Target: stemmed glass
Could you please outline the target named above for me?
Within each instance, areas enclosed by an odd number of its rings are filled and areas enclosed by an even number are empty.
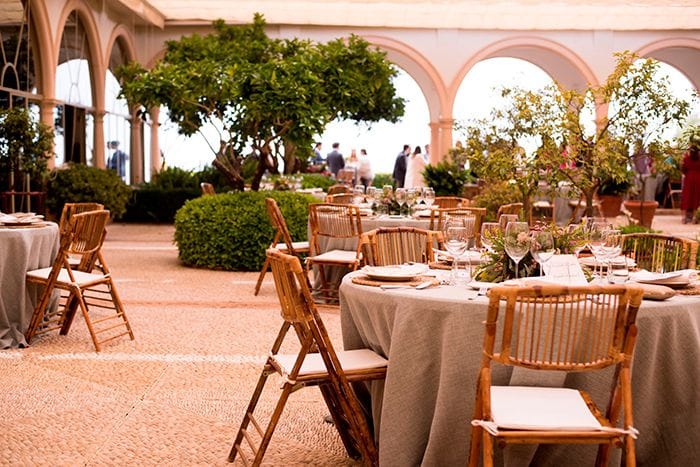
[[[555,253],[554,239],[552,233],[548,231],[535,231],[531,233],[530,246],[530,252],[534,260],[539,264],[540,270],[540,277],[544,276],[543,266]]]
[[[484,248],[492,253],[494,251],[493,247],[494,239],[499,231],[501,230],[500,224],[497,222],[483,222],[481,228],[481,243]]]
[[[575,257],[579,259],[580,252],[587,246],[588,242],[588,229],[586,229],[584,225],[580,224],[569,224],[567,227],[567,233],[569,234],[571,243],[571,248],[573,249]]]
[[[365,189],[364,185],[356,185],[353,190],[353,201],[355,205],[359,205],[360,204],[364,201],[365,195]]]
[[[426,205],[427,205],[429,209],[433,204],[435,200],[435,193],[433,189],[429,187],[425,187],[427,188],[423,188],[423,200]]]
[[[518,271],[520,261],[525,257],[529,250],[530,243],[529,238],[529,227],[527,222],[509,222],[506,227],[504,237],[504,247],[507,254],[515,263],[515,274],[516,280],[519,276]]]
[[[445,234],[445,248],[452,257],[451,285],[456,285],[458,270],[459,258],[466,250],[468,242],[468,233],[467,228],[456,223],[446,223]]]
[[[408,207],[408,216],[411,216],[413,207],[418,201],[420,191],[418,190],[420,189],[409,189],[407,193],[406,202],[406,203]]]
[[[397,188],[394,193],[394,195],[395,199],[399,206],[399,214],[402,214],[404,204],[406,204],[407,200],[407,194],[408,196],[407,189],[405,188]]]
[[[378,214],[381,214],[382,207],[382,203],[384,198],[384,194],[382,189],[376,188],[374,188],[372,192],[372,198]]]
[[[598,271],[599,269],[602,275],[602,266],[606,253],[604,249],[605,239],[605,234],[609,229],[609,223],[597,221],[599,222],[590,222],[590,228],[588,232],[588,244],[595,258],[596,267],[594,269],[594,275],[599,278]]]

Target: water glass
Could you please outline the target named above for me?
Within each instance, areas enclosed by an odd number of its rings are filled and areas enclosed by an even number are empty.
[[[608,283],[615,284],[622,284],[626,282],[629,278],[629,269],[627,263],[627,258],[623,256],[615,259],[609,262],[608,266],[607,277]]]
[[[481,245],[489,251],[493,253],[494,240],[498,234],[501,230],[500,224],[497,222],[483,222],[481,228],[480,237],[481,235]]]
[[[397,188],[394,193],[394,197],[399,206],[399,212],[401,215],[403,208],[403,206],[406,204],[407,200],[407,189],[405,188]]]
[[[425,204],[430,208],[433,204],[435,200],[435,193],[433,189],[429,187],[425,187],[427,188],[423,188],[423,200]]]
[[[554,256],[555,250],[554,239],[552,233],[548,231],[535,231],[531,233],[530,248],[529,250],[534,260],[538,263],[540,270],[540,276],[544,275],[543,267],[546,262]]]
[[[509,222],[506,227],[504,237],[504,246],[507,254],[515,263],[515,277],[518,278],[519,274],[518,275],[519,262],[525,257],[529,250],[530,245],[529,234],[529,226],[527,222]]]
[[[452,257],[452,282],[454,282],[456,278],[460,255],[463,255],[467,247],[468,238],[467,227],[456,225],[450,225],[448,224],[445,230],[445,247],[447,251]]]

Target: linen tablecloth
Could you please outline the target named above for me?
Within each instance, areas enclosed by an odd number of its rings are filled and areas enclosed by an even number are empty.
[[[341,324],[345,349],[368,347],[390,359],[386,381],[371,386],[372,409],[382,466],[444,465],[466,465],[477,376],[480,364],[487,300],[484,296],[470,301],[457,288],[444,286],[423,290],[400,289],[388,291],[354,284],[347,275],[340,288]],[[698,395],[700,384],[700,297],[677,296],[663,302],[643,302],[637,321],[639,332],[633,363],[633,390],[635,427],[641,432],[637,443],[638,465],[659,466],[693,465],[700,456],[700,407]],[[508,465],[567,465],[594,465],[597,446],[542,446],[533,455],[531,449],[507,449]],[[564,386],[587,390],[599,406],[606,407],[611,372],[598,373],[569,373],[563,382]],[[493,381],[495,385],[522,384],[526,379],[541,378],[540,374],[519,369],[515,372],[494,364]],[[615,461],[620,460],[619,450],[614,449]]]
[[[26,287],[25,276],[27,271],[51,266],[59,248],[59,233],[57,223],[47,223],[44,227],[36,228],[0,228],[0,348],[4,349],[26,345],[23,333],[29,324],[36,303],[41,292],[37,286]]]

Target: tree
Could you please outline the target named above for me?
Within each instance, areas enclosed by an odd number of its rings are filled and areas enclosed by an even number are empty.
[[[251,25],[231,26],[218,19],[213,25],[214,32],[206,36],[192,35],[168,42],[165,56],[149,72],[135,62],[116,70],[122,84],[122,93],[130,103],[142,106],[142,111],[162,105],[168,106],[172,120],[178,125],[180,134],[190,135],[201,131],[206,124],[213,124],[219,133],[219,141],[208,143],[215,156],[213,165],[223,172],[233,187],[242,191],[244,183],[240,168],[247,159],[254,158],[258,164],[252,185],[255,190],[266,170],[276,172],[283,161],[285,174],[298,171],[301,158],[309,157],[314,136],[322,133],[326,125],[336,118],[372,122],[384,119],[395,122],[403,115],[404,103],[397,95],[391,80],[397,71],[380,51],[371,48],[367,42],[354,35],[346,39],[337,39],[324,44],[298,39],[272,39],[266,35],[264,18],[257,13]]]
[[[521,122],[517,133],[540,138],[544,142],[537,157],[551,171],[553,179],[565,180],[586,199],[586,215],[592,215],[594,195],[603,182],[609,180],[620,182],[628,179],[636,144],[640,142],[646,147],[662,144],[663,130],[673,123],[680,123],[689,113],[690,103],[674,98],[667,79],[657,79],[659,63],[652,59],[640,59],[629,51],[616,54],[617,64],[613,72],[602,85],[590,86],[583,90],[564,90],[553,84],[540,92],[513,90],[509,92],[514,120]],[[595,129],[587,131],[583,123],[585,113],[596,107],[601,110]]]

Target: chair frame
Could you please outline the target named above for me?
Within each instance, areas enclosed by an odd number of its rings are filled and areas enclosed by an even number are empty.
[[[603,427],[614,428],[622,410],[626,432],[609,430],[593,431],[505,430],[493,435],[479,425],[472,427],[469,466],[478,466],[480,445],[483,445],[483,466],[491,466],[494,438],[501,446],[508,443],[583,444],[599,444],[596,465],[607,465],[610,445],[625,446],[627,466],[635,465],[634,436],[629,431],[633,425],[631,380],[630,369],[637,332],[635,320],[643,295],[642,289],[635,285],[591,285],[571,287],[550,284],[524,287],[497,286],[490,290],[488,314],[485,324],[482,362],[477,381],[474,420],[491,421],[491,362],[509,366],[518,366],[538,370],[571,371],[592,371],[615,366],[609,402],[604,416],[586,393],[579,391],[591,412]],[[497,331],[502,300],[506,300],[501,329]],[[501,334],[500,351],[494,352],[497,332]],[[591,318],[600,324],[592,327]]]
[[[481,240],[480,236],[481,226],[483,223],[487,212],[486,208],[470,207],[464,207],[462,208],[441,208],[431,210],[430,225],[430,230],[435,231],[442,231],[442,226],[445,216],[451,214],[456,214],[456,215],[469,213],[475,215],[474,230],[473,235],[475,248],[481,248]]]
[[[340,193],[332,195],[327,195],[325,199],[326,203],[333,204],[353,204],[355,196],[353,193]]]
[[[339,284],[329,284],[326,278],[324,266],[346,266],[351,272],[359,267],[361,259],[360,240],[362,233],[362,227],[360,211],[356,205],[346,205],[327,203],[309,204],[309,221],[311,233],[310,242],[310,254],[306,259],[307,275],[313,265],[317,266],[321,284],[321,288],[318,292],[319,297],[327,303],[334,304],[338,302],[337,292]],[[343,239],[357,238],[357,243],[355,259],[351,261],[320,259],[315,256],[322,254],[319,242],[319,237]],[[329,223],[324,221],[324,211],[331,214]]]
[[[498,220],[502,214],[516,214],[520,217],[523,212],[523,203],[511,203],[505,204],[500,206],[497,212],[496,219]]]
[[[340,194],[347,193],[351,192],[351,189],[346,185],[338,183],[335,184],[328,188],[327,193],[328,196],[336,194]]]
[[[386,375],[386,366],[375,368],[365,368],[349,371],[343,369],[310,292],[304,271],[298,258],[270,248],[267,252],[270,262],[281,307],[281,315],[284,321],[263,368],[230,452],[228,459],[232,463],[239,454],[246,465],[260,465],[289,396],[294,392],[306,386],[318,386],[321,392],[345,447],[350,457],[363,460],[363,465],[378,465],[377,449],[367,419],[350,383],[383,379]],[[254,416],[254,412],[269,376],[276,373],[283,377],[280,396],[265,431]],[[301,346],[292,369],[287,375],[275,359],[290,328],[293,328]],[[320,353],[326,371],[322,373],[298,374],[308,353]],[[253,459],[247,459],[242,446],[244,438],[255,455]],[[252,436],[252,432],[257,432],[261,442],[256,450]],[[251,422],[255,430],[247,431]]]
[[[360,249],[364,263],[373,266],[380,266],[396,264],[403,264],[411,262],[428,263],[434,261],[433,246],[442,241],[442,233],[433,231],[411,227],[384,227],[363,233],[360,242]]]
[[[134,335],[108,268],[100,252],[105,236],[105,226],[110,214],[106,209],[75,214],[70,217],[70,226],[61,237],[60,249],[46,278],[34,276],[32,270],[27,273],[27,282],[44,286],[44,290],[35,308],[28,328],[25,332],[25,338],[29,344],[35,335],[59,329],[62,336],[68,333],[77,309],[81,310],[96,351],[101,351],[101,344],[128,334],[133,341]],[[55,312],[47,310],[55,288],[68,294],[59,298],[63,302]],[[115,310],[115,314],[93,321],[90,315],[91,308]],[[115,329],[125,325],[126,331],[111,335],[102,341],[98,340],[98,334]],[[105,328],[97,329],[95,325],[111,319],[121,319],[119,323]],[[79,267],[71,266],[70,256],[81,256]],[[95,275],[91,271],[96,261],[100,261],[101,273]],[[69,280],[60,280],[61,272]],[[89,278],[83,274],[91,274]]]
[[[213,185],[211,183],[205,182],[201,182],[200,184],[200,188],[202,192],[202,195],[207,196],[212,195],[216,195],[216,192]]]
[[[455,196],[436,196],[432,205],[439,208],[453,208],[468,207],[471,201],[466,198]]]
[[[685,269],[695,269],[698,249],[698,241],[668,235],[652,233],[633,233],[622,236],[623,244],[623,254],[628,255],[634,258],[638,268],[656,272],[667,272]]]
[[[305,245],[295,246],[287,226],[286,221],[275,199],[271,198],[266,198],[265,203],[270,222],[275,232],[274,237],[269,248],[279,249],[299,258],[301,254],[308,254],[310,249],[307,241]],[[266,254],[266,257],[258,277],[253,295],[258,295],[266,273],[269,268],[269,259]],[[283,247],[279,246],[280,241],[284,243]]]

